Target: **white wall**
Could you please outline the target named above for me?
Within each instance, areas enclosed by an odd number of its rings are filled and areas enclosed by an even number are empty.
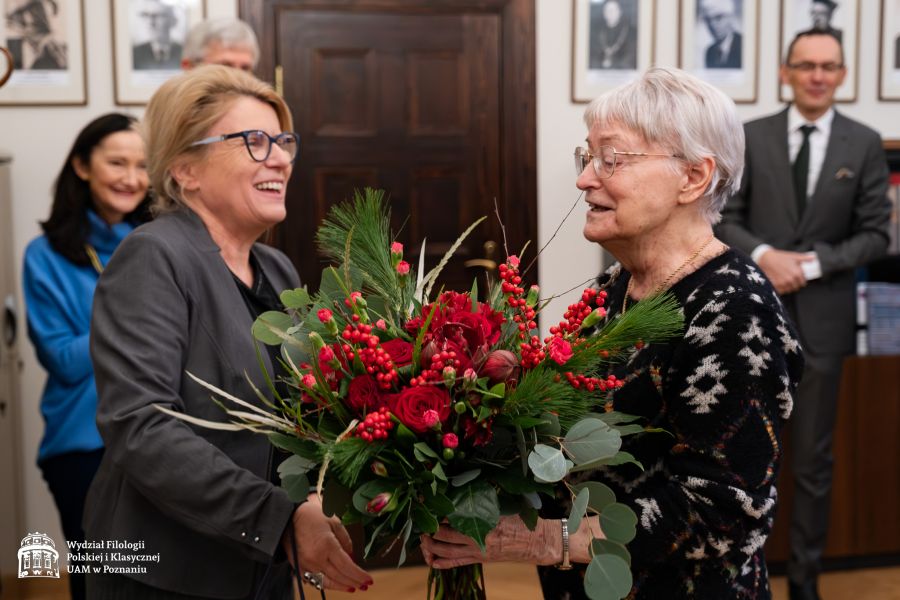
[[[83,107],[0,107],[0,151],[13,154],[12,177],[14,262],[18,281],[21,281],[21,266],[24,249],[28,242],[40,233],[38,221],[48,218],[51,202],[51,186],[79,130],[90,120],[106,112],[117,111],[141,116],[143,111],[134,107],[117,107],[114,103],[112,72],[112,51],[110,1],[84,0],[85,30],[88,85],[88,105]],[[32,346],[27,340],[23,317],[20,321],[19,350],[24,364],[20,382],[21,396],[24,514],[23,530],[45,532],[58,541],[63,539],[57,513],[51,497],[36,465],[37,450],[44,427],[38,406],[46,375],[35,358]],[[237,16],[237,0],[205,0],[209,17]],[[23,306],[20,290],[19,307]]]
[[[14,262],[18,270],[26,243],[40,232],[37,223],[49,214],[51,184],[78,130],[93,117],[112,110],[124,110],[113,103],[109,2],[85,0],[89,104],[85,107],[36,108],[0,107],[0,149],[14,153],[13,179]],[[578,197],[573,167],[572,151],[586,135],[581,118],[584,105],[571,103],[572,3],[567,0],[537,0],[537,98],[539,246],[544,246]],[[56,539],[62,539],[54,506],[34,461],[43,426],[37,409],[44,376],[25,337],[24,322],[20,334],[24,367],[21,384],[23,424],[25,529],[46,531]],[[878,1],[861,0],[858,102],[840,107],[844,112],[881,130],[884,138],[900,138],[900,103],[877,102]],[[545,295],[564,291],[577,286],[596,275],[600,267],[600,250],[582,238],[581,231],[585,208],[580,202],[541,257],[541,285]],[[749,118],[778,110],[776,74],[778,61],[779,2],[760,0],[760,78],[757,104],[738,107],[743,118]],[[659,65],[675,66],[677,52],[677,1],[657,0],[657,54]],[[237,15],[235,0],[206,0],[209,16]],[[543,326],[545,330],[562,314],[565,305],[578,297],[577,290],[549,307]],[[139,109],[124,109],[139,115]]]
[[[545,245],[577,196],[572,155],[574,148],[583,141],[586,133],[582,120],[585,105],[571,103],[572,2],[561,0],[537,0],[537,64],[538,208],[540,245]],[[838,110],[879,130],[885,139],[900,139],[900,103],[878,102],[879,1],[859,0],[860,9],[858,93],[856,103],[839,105]],[[555,239],[543,253],[541,264],[541,286],[543,295],[565,291],[597,273],[600,266],[600,253],[597,247],[584,241],[581,232],[585,211],[582,203],[572,214]],[[737,105],[740,115],[744,120],[778,111],[784,106],[778,101],[778,84],[780,3],[773,0],[759,0],[760,41],[759,46],[759,83],[756,103]],[[679,1],[656,0],[656,65],[677,67]],[[580,289],[549,305],[541,324],[544,331],[558,320],[567,304],[577,300]]]

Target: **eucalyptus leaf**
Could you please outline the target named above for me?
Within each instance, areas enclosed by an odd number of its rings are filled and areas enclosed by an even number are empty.
[[[537,444],[528,457],[528,464],[537,479],[544,482],[554,482],[562,480],[565,476],[567,471],[566,459],[561,450],[544,444]]]
[[[288,339],[293,339],[286,331],[294,325],[292,318],[284,312],[278,311],[265,311],[254,322],[251,329],[252,335],[258,340],[268,345],[279,345]]]
[[[281,486],[286,491],[288,496],[291,501],[296,503],[303,502],[308,496],[310,488],[309,480],[305,474],[290,474],[281,477]]]
[[[577,494],[572,504],[572,508],[569,515],[567,524],[570,534],[578,531],[579,526],[582,519],[585,515],[589,501],[590,496],[590,492],[589,488],[582,488]]]
[[[304,475],[314,468],[317,464],[317,462],[298,455],[292,455],[280,463],[277,469],[278,474],[283,478],[288,475]]]
[[[525,501],[532,507],[535,509],[540,509],[542,506],[542,502],[540,496],[537,492],[525,492],[522,496]]]
[[[615,493],[606,485],[599,482],[591,481],[576,485],[572,488],[577,492],[586,489],[590,491],[590,495],[588,505],[591,509],[599,513],[608,506],[616,502]]]
[[[311,302],[309,294],[306,288],[302,287],[291,290],[284,290],[280,295],[280,301],[287,309],[300,309],[307,308]]]
[[[630,553],[624,545],[607,539],[594,539],[591,544],[592,550],[594,555],[603,554],[612,554],[620,557],[629,565],[631,565],[631,557]]]
[[[561,432],[561,428],[558,416],[552,413],[543,413],[540,418],[547,421],[545,425],[540,425],[535,428],[536,432],[540,435],[551,436],[558,436]]]
[[[604,422],[596,419],[586,418],[573,425],[562,442],[562,447],[572,460],[578,465],[614,456],[621,446],[621,437],[618,431],[612,429]]]
[[[363,515],[367,515],[367,503],[379,494],[387,492],[396,493],[396,488],[395,484],[383,479],[379,479],[367,482],[355,490],[352,498],[352,502],[355,509]]]
[[[481,473],[481,469],[472,469],[459,474],[454,476],[450,480],[451,484],[455,487],[460,487],[464,485],[477,478]]]
[[[601,529],[608,539],[619,543],[626,544],[632,540],[636,534],[637,517],[633,510],[626,505],[619,503],[614,503],[604,508],[600,515],[600,521]]]
[[[455,489],[450,497],[455,507],[454,512],[448,515],[448,520],[451,526],[458,531],[472,538],[484,552],[485,548],[485,539],[487,535],[499,522],[500,510],[496,491],[487,483],[477,481],[463,487]]]
[[[587,568],[584,581],[585,593],[592,600],[618,600],[628,595],[631,590],[633,582],[630,566],[621,557],[611,554],[601,554],[594,556]]]

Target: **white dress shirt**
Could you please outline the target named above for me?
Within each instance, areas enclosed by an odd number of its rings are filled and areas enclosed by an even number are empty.
[[[792,165],[798,153],[803,141],[803,134],[800,129],[803,125],[813,125],[816,129],[809,134],[809,168],[806,188],[807,192],[806,210],[814,210],[809,201],[815,190],[822,168],[824,161],[835,111],[831,108],[817,120],[810,122],[800,114],[793,103],[788,110],[788,145],[789,157]],[[815,260],[801,263],[807,281],[821,277],[821,266],[816,253],[809,253]],[[772,247],[767,244],[762,244],[753,250],[751,256],[757,263],[762,255]]]

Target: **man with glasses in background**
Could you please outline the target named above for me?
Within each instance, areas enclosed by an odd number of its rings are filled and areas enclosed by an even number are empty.
[[[887,252],[890,205],[887,198],[888,168],[879,133],[837,112],[833,107],[835,92],[847,74],[841,43],[834,35],[816,29],[798,33],[790,45],[780,71],[781,82],[792,87],[794,102],[780,113],[745,124],[746,160],[740,191],[728,201],[716,233],[723,241],[750,254],[774,285],[798,328],[806,365],[793,408],[791,449],[795,486],[790,528],[789,591],[791,600],[818,600],[817,581],[828,526],[832,469],[832,437],[843,358],[855,351],[855,270]]]
[[[189,69],[204,64],[218,64],[237,68],[251,73],[258,63],[260,51],[256,35],[250,26],[240,19],[225,17],[214,19],[204,20],[193,27],[188,34],[181,62],[182,69]]]

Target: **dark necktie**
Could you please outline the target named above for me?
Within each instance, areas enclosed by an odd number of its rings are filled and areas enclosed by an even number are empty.
[[[799,128],[803,136],[803,140],[792,167],[794,189],[798,212],[798,217],[802,215],[806,207],[809,169],[809,162],[810,150],[809,137],[812,132],[816,130],[815,125],[804,125]]]

